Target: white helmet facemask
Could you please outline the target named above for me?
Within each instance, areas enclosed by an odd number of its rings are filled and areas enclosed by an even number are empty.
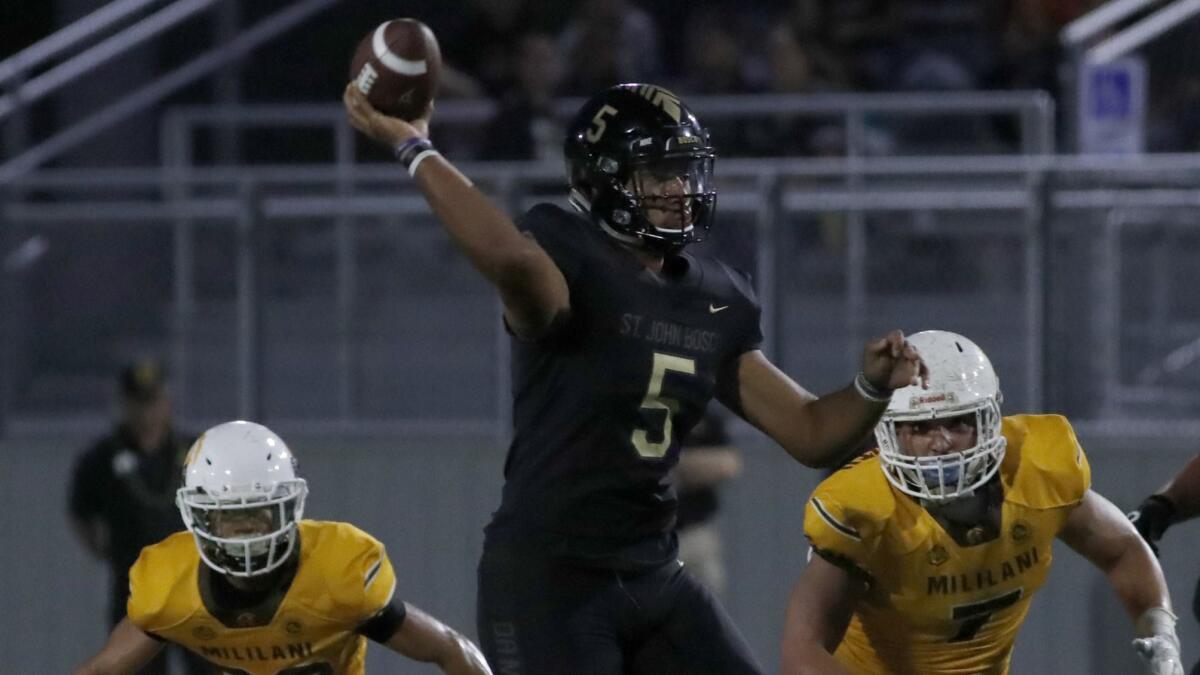
[[[1001,433],[1000,391],[997,378],[988,358],[979,347],[963,336],[943,331],[925,331],[908,337],[909,342],[918,350],[930,370],[926,388],[911,386],[896,390],[876,429],[882,467],[886,477],[896,489],[916,498],[932,501],[943,501],[970,495],[995,475],[1005,454],[1006,440]],[[966,415],[972,416],[976,435],[976,445],[961,451],[931,456],[915,456],[901,446],[896,430],[897,423],[947,419]]]
[[[210,429],[195,442],[185,462],[185,486],[177,492],[177,504],[186,527],[193,534],[202,560],[215,571],[232,576],[249,577],[269,573],[288,561],[297,546],[296,524],[302,517],[307,488],[305,481],[295,475],[295,458],[282,440],[267,428],[250,422],[230,422]]]

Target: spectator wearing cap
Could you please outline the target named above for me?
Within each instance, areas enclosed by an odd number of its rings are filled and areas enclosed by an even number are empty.
[[[74,532],[89,553],[108,564],[110,571],[109,623],[115,625],[124,616],[129,584],[128,571],[144,546],[157,542],[181,528],[174,502],[175,492],[182,482],[182,464],[193,438],[181,434],[173,428],[170,402],[163,367],[155,360],[142,360],[124,367],[119,377],[120,418],[111,431],[91,444],[78,458],[74,466],[69,495],[69,513]],[[168,649],[139,672],[145,674],[166,675]],[[197,657],[185,654],[186,672],[193,675],[208,672]]]

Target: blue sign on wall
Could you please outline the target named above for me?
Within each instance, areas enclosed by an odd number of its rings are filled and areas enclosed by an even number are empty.
[[[1144,123],[1146,103],[1146,86],[1145,63],[1140,57],[1127,57],[1100,65],[1084,63],[1081,67],[1078,113],[1079,151],[1085,153],[1141,153],[1144,149]]]

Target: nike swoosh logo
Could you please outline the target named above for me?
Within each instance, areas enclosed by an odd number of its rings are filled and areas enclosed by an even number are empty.
[[[716,306],[710,303],[709,308],[710,313],[714,314],[718,312],[722,311],[728,308],[728,305],[722,306]]]

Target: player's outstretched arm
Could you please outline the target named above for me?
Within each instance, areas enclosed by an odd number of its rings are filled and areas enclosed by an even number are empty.
[[[405,617],[401,626],[385,644],[394,651],[417,661],[437,664],[446,675],[491,675],[491,671],[479,649],[467,638],[414,606],[405,603]]]
[[[434,152],[414,166],[413,176],[438,220],[475,267],[499,290],[510,327],[522,338],[536,337],[549,328],[554,319],[569,308],[569,295],[566,280],[549,255],[531,238],[521,233],[507,214],[498,208],[448,161]],[[394,150],[408,144],[419,151],[428,135],[428,115],[411,123],[385,115],[374,109],[352,82],[345,90],[343,99],[351,124],[364,134]]]
[[[126,617],[114,628],[104,648],[97,654],[75,670],[74,675],[131,675],[137,672],[163,648],[164,643],[147,634]]]
[[[1157,493],[1170,500],[1176,508],[1172,523],[1185,521],[1200,515],[1200,455],[1197,455],[1174,477]]]
[[[868,343],[864,352],[863,370],[858,377],[859,382],[818,399],[769,362],[759,350],[748,352],[740,357],[737,370],[737,400],[729,403],[751,423],[770,436],[802,464],[815,467],[830,465],[840,460],[866,437],[886,408],[890,390],[918,383],[927,373],[924,363],[900,331],[893,331],[886,336]]]
[[[1158,554],[1157,543],[1171,525],[1188,520],[1200,514],[1200,455],[1197,455],[1177,474],[1158,491],[1145,499],[1136,509],[1129,513],[1128,517],[1154,552]]]
[[[1145,660],[1151,675],[1183,675],[1169,592],[1159,563],[1133,526],[1116,506],[1100,495],[1089,490],[1082,501],[1073,509],[1058,537],[1091,562],[1104,573],[1135,624],[1135,647]]]
[[[832,656],[843,637],[857,603],[866,589],[864,582],[847,571],[814,554],[792,590],[787,608],[781,648],[781,675],[835,675],[849,673]]]

